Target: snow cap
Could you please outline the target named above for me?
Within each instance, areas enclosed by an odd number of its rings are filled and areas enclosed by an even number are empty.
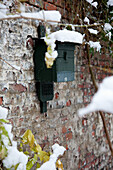
[[[81,33],[74,31],[72,31],[64,29],[65,30],[60,30],[53,33],[49,35],[49,37],[61,42],[70,42],[82,44],[83,39],[83,35]]]

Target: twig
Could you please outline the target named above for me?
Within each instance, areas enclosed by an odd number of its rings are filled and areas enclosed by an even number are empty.
[[[99,111],[100,115],[101,115],[101,119],[102,119],[105,132],[107,140],[108,140],[109,147],[111,151],[112,156],[113,158],[113,150],[112,146],[109,135],[108,133],[106,124],[105,119],[103,112]]]
[[[89,70],[91,75],[91,79],[92,79],[96,92],[98,89],[98,87],[96,83],[94,75],[92,69],[90,60],[89,51],[89,46],[90,45],[86,44],[87,54],[88,62]]]
[[[56,24],[60,26],[64,26],[73,25],[75,27],[76,27],[80,28],[78,27],[83,28],[90,28],[93,27],[100,26],[103,24],[96,24],[98,25],[93,24],[89,25],[83,25],[69,24],[64,24],[59,22],[61,21],[50,20],[46,20],[46,22],[51,22],[58,23]],[[14,14],[14,18],[11,14],[12,17],[11,18],[9,14],[8,17],[6,17],[0,18],[1,22],[3,20],[8,20],[15,19],[13,20],[20,19],[29,19],[34,20],[45,21],[45,19],[31,17],[27,17],[23,16],[20,14],[17,15],[19,16],[15,16]]]
[[[6,61],[2,58],[0,56],[1,61],[2,60],[11,67],[16,70],[20,72],[21,74],[22,72],[22,71],[17,69]]]
[[[113,70],[112,70],[109,68],[103,68],[96,66],[91,65],[91,67],[93,67],[99,70],[105,71],[105,72],[113,74]]]
[[[25,17],[20,15],[18,16],[12,17],[8,17],[0,18],[1,22],[3,20],[9,20],[14,19],[12,20],[21,19],[28,19],[35,20],[44,21],[44,19],[37,18],[29,17]],[[46,22],[52,22],[59,23],[61,21],[50,20],[46,20]]]

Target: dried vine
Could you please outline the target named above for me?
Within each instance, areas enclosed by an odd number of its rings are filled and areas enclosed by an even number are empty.
[[[104,129],[108,143],[111,153],[111,154],[113,158],[113,150],[109,135],[108,130],[107,132],[107,127],[104,115],[102,111],[99,111],[99,113],[101,117],[103,123]],[[89,47],[88,43],[86,45],[87,56],[89,69],[91,76],[92,81],[95,88],[95,91],[99,90],[98,89],[98,87],[96,83],[94,75],[92,69],[90,59],[89,51]],[[86,38],[87,42],[89,41],[89,36],[88,38],[87,29],[86,32]]]

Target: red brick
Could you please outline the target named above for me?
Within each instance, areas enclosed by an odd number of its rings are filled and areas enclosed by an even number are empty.
[[[93,130],[92,135],[92,137],[95,137],[95,132]]]
[[[62,118],[62,121],[67,121],[68,119],[69,118],[66,117]]]
[[[3,97],[0,97],[0,105],[4,104],[3,103]]]
[[[3,92],[7,92],[7,88],[6,87],[2,89]]]
[[[20,117],[19,122],[23,122],[23,120],[25,119],[21,118]]]
[[[56,6],[47,2],[44,2],[44,9],[47,10],[56,10],[58,8]]]
[[[78,150],[79,154],[81,151],[81,147],[79,145]]]
[[[95,130],[96,129],[96,125],[94,124],[93,123],[92,129]]]
[[[90,163],[86,165],[85,165],[84,169],[90,169],[91,167],[91,163]]]
[[[70,107],[69,106],[71,105],[71,101],[69,99],[66,103],[66,106]]]
[[[62,128],[62,133],[66,133],[67,131],[66,127],[64,125]]]
[[[70,132],[66,134],[66,140],[71,140],[72,138],[72,132]]]
[[[86,68],[85,67],[81,67],[81,72],[84,72]]]
[[[30,2],[34,4],[35,4],[35,0],[31,0]]]
[[[85,126],[87,125],[87,120],[85,119],[82,120],[82,125]]]
[[[58,6],[61,6],[62,4],[62,0],[54,0],[54,4]]]
[[[13,90],[15,92],[23,92],[27,91],[27,88],[21,84],[10,84],[10,90]]]
[[[67,143],[65,148],[66,148],[67,151],[69,149]]]
[[[82,133],[86,132],[85,131],[85,129],[82,129]]]
[[[78,87],[79,88],[83,88],[85,86],[83,84],[79,84]]]
[[[85,89],[84,92],[84,96],[87,96],[87,89]]]
[[[58,99],[59,97],[59,93],[57,91],[55,94],[55,99]]]
[[[90,88],[91,85],[89,83],[85,83],[83,87],[86,88]]]
[[[54,2],[54,0],[47,0],[47,2],[55,3]]]
[[[83,79],[83,74],[80,75],[81,79]]]

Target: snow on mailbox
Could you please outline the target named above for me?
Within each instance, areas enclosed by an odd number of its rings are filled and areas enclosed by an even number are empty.
[[[44,102],[49,101],[47,100],[52,100],[53,96],[53,87],[52,83],[55,82],[64,82],[73,81],[74,79],[74,67],[75,69],[74,62],[74,55],[75,45],[82,44],[83,37],[81,33],[64,29],[64,30],[57,31],[51,34],[47,37],[39,38],[35,38],[34,57],[34,64],[35,78],[38,85],[37,84],[38,93],[38,97],[41,102],[41,111],[42,113],[47,111],[46,104]],[[46,85],[46,95],[47,97],[45,97],[43,90],[44,92],[45,90],[43,89],[41,84],[43,84],[43,86],[44,88],[44,82]],[[39,26],[40,30],[42,29]],[[48,91],[49,94],[47,94]],[[46,101],[45,100],[45,98],[46,98]],[[51,95],[50,93],[51,91]],[[44,105],[44,109],[43,107]]]
[[[45,56],[47,52],[47,46],[45,41],[44,38],[38,39],[36,39],[35,46],[34,58],[35,70],[35,75],[36,81],[51,81],[58,82],[73,81],[74,79],[74,55],[75,45],[81,44],[82,42],[83,37],[81,33],[73,31],[65,30],[61,30],[50,34],[48,40],[51,42],[48,44],[53,44],[51,43],[55,42],[54,54],[46,56],[46,59]],[[52,66],[48,68],[47,66],[47,62],[52,62],[50,61],[54,61]],[[55,51],[57,52],[57,57],[55,52]],[[55,53],[55,57],[54,55]]]

